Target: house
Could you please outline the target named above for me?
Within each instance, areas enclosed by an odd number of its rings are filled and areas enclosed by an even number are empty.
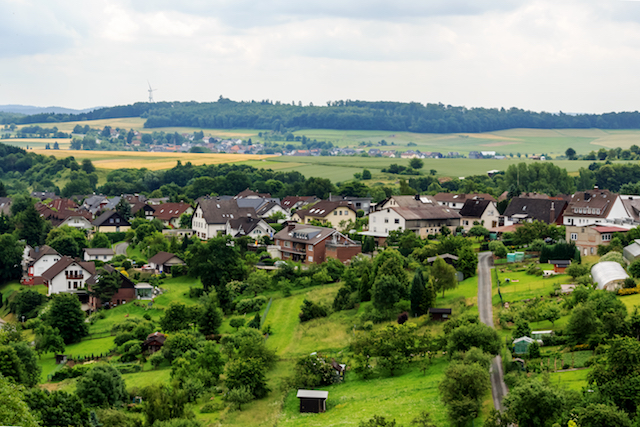
[[[31,193],[31,197],[34,198],[41,200],[41,201],[49,199],[54,199],[59,197],[53,192],[37,192],[35,191]]]
[[[180,228],[180,216],[184,214],[192,215],[194,210],[190,204],[186,203],[165,203],[155,207],[154,217],[162,221],[164,226],[168,228]]]
[[[133,216],[142,217],[148,220],[152,220],[154,218],[155,208],[152,206],[142,201],[137,201],[133,200],[135,201],[130,202],[131,208],[131,213]]]
[[[358,197],[340,196],[330,195],[329,201],[334,202],[338,201],[343,202],[351,203],[351,205],[356,211],[360,210],[364,211],[364,215],[369,215],[371,208],[371,203],[372,199],[369,197]]]
[[[461,194],[447,193],[441,192],[433,196],[433,197],[439,205],[453,209],[460,210],[464,205],[467,200],[487,200],[491,201],[496,202],[495,198],[489,194],[485,193]]]
[[[524,354],[528,353],[529,349],[529,346],[535,342],[537,341],[527,336],[526,336],[515,339],[513,342],[513,347],[515,355],[516,354]]]
[[[131,226],[127,219],[123,218],[118,212],[113,210],[110,210],[105,212],[93,221],[93,225],[96,232],[101,232],[105,233],[110,232],[125,232],[129,230]]]
[[[451,308],[429,308],[428,312],[431,319],[432,320],[445,321],[450,319],[451,318],[452,310]]]
[[[60,260],[62,256],[54,249],[47,245],[42,245],[44,246],[37,247],[30,250],[25,260],[25,264],[27,267],[27,275],[30,277],[35,277],[42,276],[43,273]]]
[[[300,413],[321,413],[326,411],[326,401],[328,397],[328,391],[311,390],[307,390],[299,389],[297,392],[297,396],[300,400]]]
[[[291,217],[292,220],[305,224],[308,224],[313,221],[318,221],[323,224],[327,224],[334,228],[343,228],[346,223],[350,222],[354,223],[358,215],[349,201],[340,201],[332,202],[323,200],[306,209],[297,210]]]
[[[10,198],[6,197],[0,197],[0,213],[5,214],[3,215],[9,216],[11,215],[11,211],[10,209],[12,201]]]
[[[569,226],[585,226],[610,222],[631,220],[631,216],[627,211],[620,197],[616,194],[612,193],[608,190],[601,190],[596,188],[593,190],[576,192],[573,196],[564,214],[564,225]]]
[[[92,221],[92,216],[90,212],[86,211],[62,211],[50,219],[54,227],[68,226],[79,229],[84,230],[91,230],[93,226]]]
[[[499,226],[508,226],[521,223],[537,221],[543,222],[547,224],[556,224],[561,225],[563,222],[563,214],[567,208],[567,202],[563,200],[544,198],[534,198],[515,197],[511,201],[506,209],[499,219]]]
[[[468,158],[471,159],[482,159],[483,157],[483,156],[480,152],[476,151],[470,151],[468,155]]]
[[[114,255],[113,249],[109,248],[87,248],[83,249],[84,254],[83,257],[84,261],[92,261],[97,260],[105,262],[105,263],[111,261]]]
[[[156,352],[161,350],[166,339],[165,335],[159,332],[155,332],[147,336],[149,337],[142,343],[142,351],[148,351],[149,354],[152,354]]]
[[[110,274],[117,272],[120,286],[112,297],[110,301],[103,301],[99,298],[95,296],[89,296],[89,306],[91,310],[96,310],[101,307],[114,307],[137,299],[135,285],[129,278],[121,273],[112,266],[107,264],[102,267],[105,270]],[[97,284],[101,277],[97,274],[95,274],[87,280],[88,289],[91,290],[91,286]]]
[[[488,228],[493,228],[498,226],[500,216],[495,201],[490,200],[468,199],[460,210],[459,213],[461,217],[461,224],[465,232],[467,232],[477,223],[481,224]]]
[[[255,210],[257,214],[260,218],[269,218],[276,215],[282,216],[284,220],[290,220],[290,213],[286,210],[275,200],[271,200],[263,204]]]
[[[582,256],[597,254],[597,249],[599,245],[609,245],[614,233],[618,232],[623,233],[627,232],[628,228],[618,226],[604,225],[593,225],[589,226],[566,226],[566,240],[575,243]]]
[[[275,231],[267,222],[260,218],[250,217],[242,217],[228,220],[225,234],[235,237],[239,237],[248,236],[253,239],[259,239],[264,236],[272,238],[275,233]]]
[[[135,284],[135,295],[138,300],[148,300],[153,299],[154,288],[151,284],[147,283],[140,282],[140,283]]]
[[[159,252],[148,260],[148,264],[157,274],[164,273],[170,274],[172,266],[181,265],[185,265],[185,262],[174,254],[166,252]]]
[[[378,204],[375,210],[369,214],[369,221],[368,230],[359,234],[379,238],[388,237],[390,231],[413,230],[418,236],[422,238],[439,233],[443,226],[455,229],[460,223],[461,217],[457,211],[439,205],[431,196],[393,196]]]
[[[48,296],[65,292],[78,294],[81,302],[88,302],[88,295],[86,289],[86,283],[95,273],[95,264],[92,262],[84,262],[68,256],[63,256],[54,264],[42,274],[44,280],[44,284],[48,287]]]
[[[212,238],[225,233],[228,220],[243,217],[256,217],[257,215],[254,208],[244,208],[238,206],[237,200],[231,199],[226,199],[221,197],[209,198],[199,198],[192,219],[192,228],[198,238],[205,240]]]
[[[234,198],[236,199],[249,198],[260,198],[262,199],[267,198],[271,198],[271,194],[269,193],[258,193],[248,188],[237,194]]]
[[[601,290],[615,291],[620,288],[622,284],[629,276],[624,269],[618,262],[608,261],[595,263],[591,269],[591,273],[593,281],[596,285],[596,289]]]
[[[564,274],[567,267],[571,266],[571,260],[549,260],[548,262],[554,266],[554,273],[559,274]]]
[[[294,209],[299,209],[306,205],[314,203],[320,200],[318,197],[314,196],[301,197],[295,196],[286,196],[282,201],[281,206],[286,210],[290,212]]]
[[[426,261],[429,265],[433,264],[436,260],[438,258],[442,258],[447,264],[451,265],[455,265],[459,259],[459,257],[451,254],[446,253],[444,254],[438,255],[431,257],[427,257]]]
[[[97,212],[103,210],[106,205],[108,201],[107,197],[103,195],[93,195],[86,198],[83,203],[81,207],[84,210],[89,211],[92,215],[96,215]]]
[[[328,256],[327,252],[331,253],[333,257],[344,263],[349,261],[354,256],[361,253],[361,245],[334,229],[303,224],[298,224],[294,222],[288,222],[283,229],[274,236],[275,244],[281,254],[280,258],[284,260],[300,261],[306,264],[315,263],[319,264],[325,261]]]

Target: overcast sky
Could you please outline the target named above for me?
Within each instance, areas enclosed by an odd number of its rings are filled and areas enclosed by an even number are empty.
[[[339,99],[410,101],[484,107],[516,107],[541,111],[589,112],[632,111],[640,108],[640,1],[509,0],[295,0],[88,0],[1,0],[0,5],[0,103],[79,108],[125,104],[148,100],[147,79],[155,89],[155,101],[214,101],[221,95],[234,100],[273,100],[320,104]]]

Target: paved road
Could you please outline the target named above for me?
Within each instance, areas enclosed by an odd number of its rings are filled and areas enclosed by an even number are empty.
[[[118,255],[127,255],[126,250],[129,245],[127,242],[121,242],[123,243],[118,243],[115,247],[115,254]]]
[[[478,274],[479,278],[478,283],[478,304],[480,315],[480,320],[485,324],[494,328],[493,322],[491,298],[492,285],[491,278],[491,252],[484,252],[479,254]],[[503,378],[503,373],[501,357],[498,356],[493,359],[490,371],[492,389],[492,393],[495,409],[503,411],[502,401],[508,390]]]

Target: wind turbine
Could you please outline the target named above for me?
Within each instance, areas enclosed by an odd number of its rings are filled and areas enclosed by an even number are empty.
[[[153,94],[154,91],[158,89],[152,89],[151,85],[150,84],[148,80],[149,90],[148,88],[149,96],[149,103],[154,103]]]

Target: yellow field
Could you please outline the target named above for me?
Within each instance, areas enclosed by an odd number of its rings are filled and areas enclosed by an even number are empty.
[[[161,153],[149,152],[115,151],[53,150],[35,149],[30,151],[44,155],[52,155],[59,159],[72,156],[77,160],[90,159],[96,167],[111,170],[123,168],[146,168],[150,170],[162,170],[174,167],[179,159],[182,163],[190,162],[195,165],[230,163],[244,162],[249,160],[258,161],[275,156],[264,155],[224,154],[202,153]]]

